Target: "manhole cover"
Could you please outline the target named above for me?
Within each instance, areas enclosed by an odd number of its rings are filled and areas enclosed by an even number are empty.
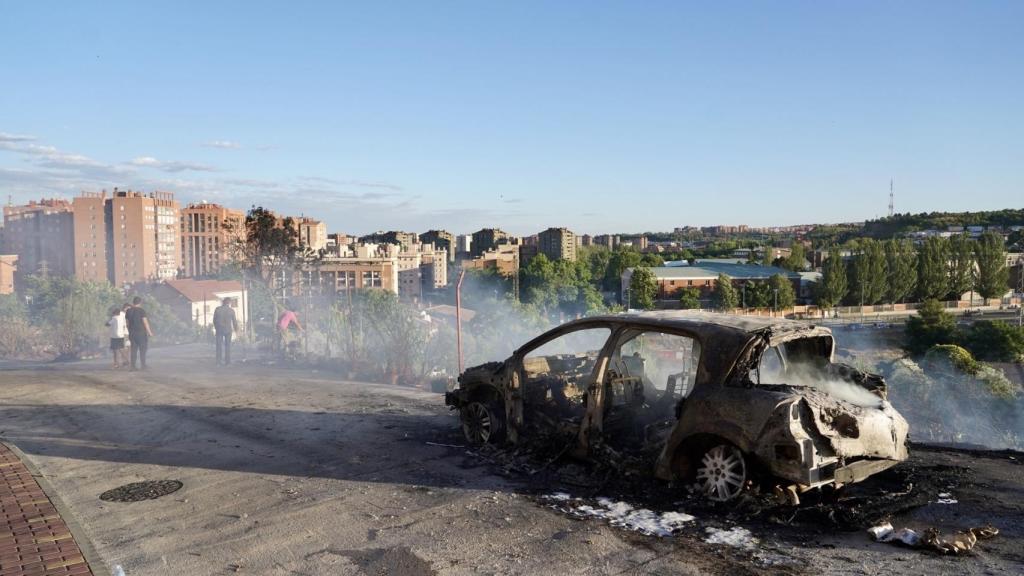
[[[182,482],[175,480],[161,480],[159,481],[145,481],[132,483],[106,491],[99,496],[100,500],[116,502],[134,502],[158,498],[177,491],[183,486]]]

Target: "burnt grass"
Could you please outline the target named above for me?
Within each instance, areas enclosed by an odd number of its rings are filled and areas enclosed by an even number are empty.
[[[510,447],[468,447],[457,429],[431,439],[436,442],[460,446],[465,467],[485,466],[516,484],[521,492],[539,497],[557,492],[563,492],[586,499],[605,497],[657,511],[683,511],[705,521],[741,525],[758,533],[769,532],[787,542],[811,544],[822,531],[858,532],[886,521],[896,524],[913,512],[935,502],[939,493],[951,493],[965,501],[974,495],[983,500],[985,491],[1000,489],[1000,478],[1024,473],[1024,452],[930,445],[911,445],[909,460],[862,481],[836,489],[826,487],[802,493],[797,507],[781,502],[774,495],[772,481],[756,483],[736,502],[718,503],[707,500],[688,485],[659,481],[651,475],[656,453],[627,457],[610,452],[588,460],[575,459],[569,454],[570,439],[554,437],[539,438]],[[1003,514],[988,515],[991,522],[1020,527],[1024,522],[1024,503],[1008,502]],[[918,518],[928,519],[929,514],[918,514]],[[980,512],[970,518],[987,516]]]

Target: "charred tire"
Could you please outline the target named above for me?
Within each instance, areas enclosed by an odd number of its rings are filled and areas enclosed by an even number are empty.
[[[696,481],[699,489],[704,496],[713,501],[722,502],[733,500],[744,491],[749,475],[749,468],[746,457],[740,449],[730,443],[721,443],[713,445],[702,453],[696,463]]]
[[[466,404],[460,411],[460,417],[464,435],[470,444],[478,445],[499,443],[503,440],[505,431],[503,407],[499,401],[491,400],[473,400]]]

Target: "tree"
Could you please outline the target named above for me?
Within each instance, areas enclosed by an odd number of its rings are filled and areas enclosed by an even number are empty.
[[[1024,328],[1010,325],[1002,322],[984,321],[977,321],[971,327],[964,339],[966,347],[979,359],[992,361],[1011,362],[1018,362],[1024,359]]]
[[[641,265],[648,267],[660,267],[664,265],[664,261],[662,257],[655,253],[648,252],[641,255]]]
[[[940,237],[930,237],[925,239],[918,254],[918,262],[917,266],[918,272],[917,294],[920,300],[937,299],[944,297],[948,292],[947,256],[948,252],[946,241]]]
[[[264,285],[270,293],[276,314],[278,305],[273,299],[274,294],[285,295],[290,292],[289,288],[297,279],[296,271],[311,257],[300,248],[298,225],[290,216],[282,219],[269,210],[262,207],[253,206],[248,212],[245,219],[245,232],[228,251],[240,262],[244,275]]]
[[[829,251],[829,258],[824,262],[822,280],[819,288],[818,303],[823,308],[831,308],[840,303],[847,293],[847,283],[846,266],[842,259],[839,247],[833,246]]]
[[[747,307],[758,308],[768,308],[772,306],[773,300],[773,295],[771,286],[766,282],[749,282],[745,283],[740,295],[740,303]]]
[[[590,275],[591,281],[595,284],[595,288],[600,289],[604,280],[610,261],[610,251],[605,248],[593,246],[594,247],[586,247],[579,252],[577,261],[588,266],[590,270]]]
[[[680,305],[682,309],[701,309],[700,292],[698,288],[690,287],[680,289]]]
[[[716,307],[722,310],[730,311],[736,308],[738,304],[738,297],[737,292],[732,282],[732,278],[726,274],[720,274],[717,279],[713,299]]]
[[[971,241],[965,234],[957,234],[948,239],[948,293],[946,297],[949,300],[959,300],[964,293],[972,289],[974,281],[975,262],[974,249]]]
[[[656,278],[650,268],[641,266],[634,269],[630,279],[629,289],[630,293],[629,302],[631,307],[649,310],[655,308],[655,300],[658,290],[658,286]]]
[[[641,254],[635,250],[623,248],[613,251],[610,256],[604,277],[604,289],[610,292],[614,292],[622,302],[621,286],[622,276],[625,270],[640,266],[642,258]]]
[[[782,265],[785,269],[798,272],[803,271],[806,265],[806,256],[805,249],[802,243],[794,241],[791,247],[791,253],[784,261]]]
[[[123,304],[124,299],[118,291],[108,283],[83,282],[74,278],[52,277],[28,277],[26,284],[26,294],[31,302],[29,313],[33,323],[42,327],[43,334],[56,351],[58,358],[70,359],[79,357],[84,353],[100,349],[105,341],[105,323],[109,317],[109,308]]]
[[[917,278],[916,258],[912,244],[909,240],[898,240],[894,239],[885,242],[886,267],[888,276],[886,300],[890,303],[902,303],[915,291]]]
[[[1009,288],[1009,273],[1005,264],[1006,256],[1002,236],[994,231],[986,231],[979,239],[975,247],[978,271],[975,288],[984,299],[1002,297]]]
[[[954,344],[958,339],[954,317],[944,310],[941,303],[933,298],[924,302],[918,310],[917,315],[910,317],[907,322],[905,331],[906,337],[906,348],[911,352],[920,354],[925,352],[933,346],[939,344]]]
[[[850,301],[865,305],[872,305],[880,301],[884,296],[887,288],[886,275],[886,259],[883,246],[878,242],[868,237],[859,241],[859,249],[853,260],[852,270],[851,287],[849,294]]]
[[[381,346],[371,348],[379,353],[377,359],[383,368],[384,375],[398,383],[407,383],[423,375],[416,373],[416,367],[421,364],[429,337],[427,324],[418,317],[415,310],[402,304],[396,294],[386,290],[362,289],[367,323],[377,338]]]
[[[773,292],[773,307],[776,309],[786,309],[795,305],[795,293],[791,281],[781,274],[776,274],[771,276],[768,282]]]
[[[544,254],[539,254],[530,259],[529,263],[521,268],[519,272],[520,288],[520,300],[527,304],[533,304],[544,310],[553,309],[557,304],[557,293],[555,265]]]

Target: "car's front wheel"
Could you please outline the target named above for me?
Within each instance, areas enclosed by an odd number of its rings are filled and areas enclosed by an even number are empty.
[[[723,443],[712,446],[701,455],[696,472],[696,478],[699,489],[708,498],[715,501],[724,502],[734,499],[744,490],[748,476],[746,460],[741,450],[730,444]]]
[[[476,400],[468,403],[461,410],[461,419],[463,432],[468,442],[475,445],[480,445],[499,442],[504,432],[504,416],[498,402]]]

